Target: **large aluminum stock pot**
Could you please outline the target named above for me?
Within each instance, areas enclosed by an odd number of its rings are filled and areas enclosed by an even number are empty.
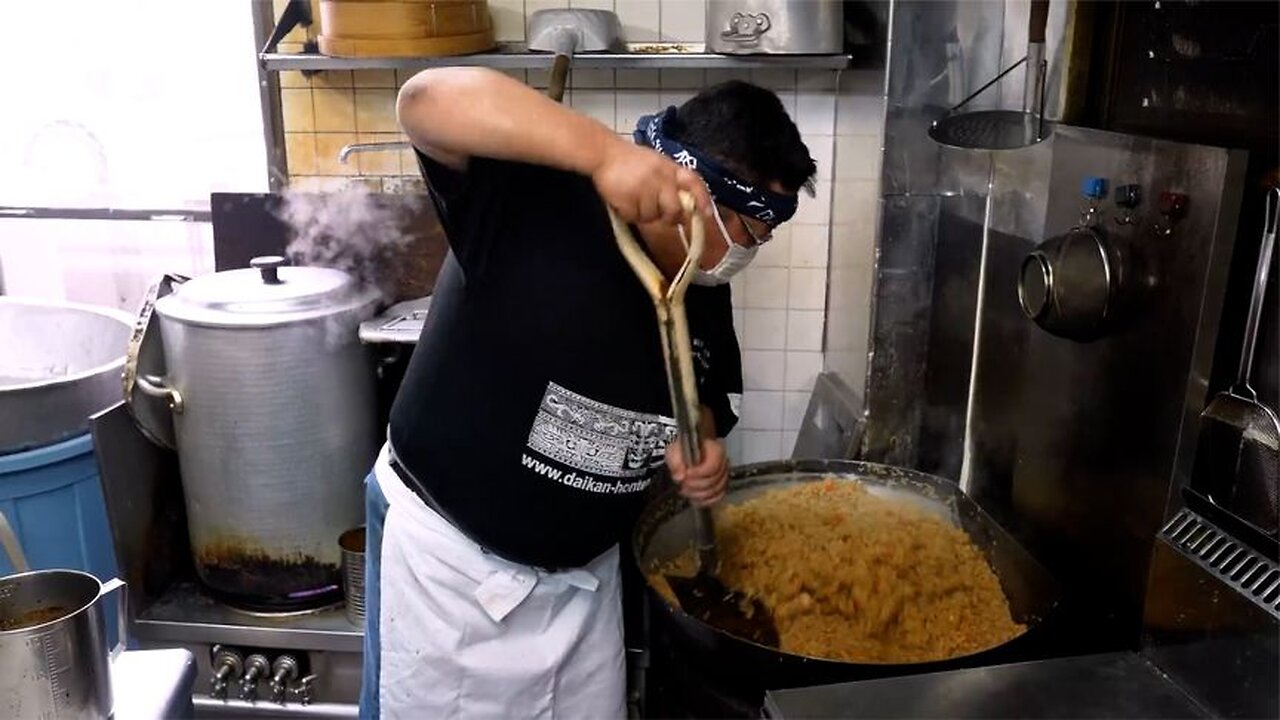
[[[200,579],[220,600],[249,609],[271,611],[301,610],[341,600],[340,560],[336,534],[363,521],[362,480],[377,455],[374,361],[357,336],[358,325],[374,314],[379,297],[375,290],[361,286],[351,275],[336,269],[286,266],[283,257],[255,258],[253,268],[219,272],[185,281],[153,304],[158,323],[147,328],[138,357],[155,356],[144,349],[158,328],[163,347],[163,368],[137,367],[135,398],[164,399],[172,413],[172,435],[179,458],[195,564]],[[166,428],[156,427],[150,435],[164,438]]]

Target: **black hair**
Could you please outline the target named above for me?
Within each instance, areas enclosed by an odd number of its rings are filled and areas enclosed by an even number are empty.
[[[705,89],[679,107],[675,119],[664,128],[671,138],[708,154],[748,182],[757,183],[777,182],[789,192],[795,193],[804,188],[812,193],[816,164],[776,93],[748,82],[731,80]]]

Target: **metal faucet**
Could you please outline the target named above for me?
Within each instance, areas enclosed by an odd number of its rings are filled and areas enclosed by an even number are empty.
[[[296,686],[290,690],[290,693],[301,705],[306,706],[310,704],[314,698],[315,690],[314,684],[318,676],[313,673],[299,680]]]
[[[354,153],[384,151],[407,149],[411,147],[411,143],[402,141],[394,142],[354,143],[343,146],[340,150],[337,157],[340,163],[346,164],[349,157]]]

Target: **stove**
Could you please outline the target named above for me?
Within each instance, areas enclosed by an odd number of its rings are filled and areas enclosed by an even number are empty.
[[[187,538],[185,511],[176,455],[144,438],[122,403],[92,417],[91,424],[120,572],[128,582],[129,636],[140,649],[180,648],[194,655],[195,677],[191,698],[196,717],[357,717],[362,667],[363,628],[351,621],[341,604],[285,613],[257,612],[234,608],[214,598],[196,579]]]

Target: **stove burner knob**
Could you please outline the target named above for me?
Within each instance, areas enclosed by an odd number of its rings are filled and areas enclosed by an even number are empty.
[[[245,661],[245,673],[240,685],[239,699],[251,702],[256,701],[258,680],[270,672],[270,664],[266,657],[260,654],[252,654]]]
[[[280,655],[274,662],[272,668],[273,674],[270,683],[272,701],[284,705],[290,683],[298,677],[298,665],[296,659],[289,655]]]
[[[240,653],[216,644],[211,651],[211,663],[214,673],[210,683],[210,697],[226,700],[229,683],[240,678],[243,671],[243,663]]]

